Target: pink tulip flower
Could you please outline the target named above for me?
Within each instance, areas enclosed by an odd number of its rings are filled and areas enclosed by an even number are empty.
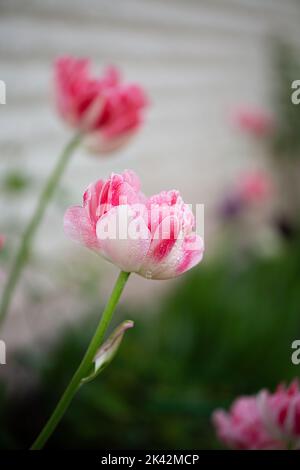
[[[282,444],[270,436],[266,429],[262,420],[256,397],[239,397],[233,404],[228,413],[222,410],[216,410],[213,415],[213,422],[216,428],[218,437],[224,444],[230,448],[244,450],[274,449],[281,448]]]
[[[91,76],[89,59],[79,59],[68,56],[59,58],[55,63],[55,100],[60,115],[69,125],[87,135],[89,145],[96,150],[105,153],[116,149],[126,143],[140,127],[143,121],[143,112],[147,104],[147,98],[142,88],[136,84],[125,84],[121,82],[119,71],[113,67],[107,68],[102,77],[96,78]]]
[[[218,436],[228,447],[236,449],[247,449],[251,450],[260,449],[300,449],[300,392],[298,383],[296,380],[287,388],[281,384],[273,394],[263,389],[258,395],[247,397],[241,397],[236,400],[228,413],[222,410],[216,410],[213,414],[212,419],[217,431]]]
[[[264,202],[270,195],[272,191],[272,184],[269,176],[265,173],[261,171],[255,171],[253,172],[248,172],[242,175],[241,176],[238,182],[237,193],[244,203],[248,204]]]
[[[240,130],[250,134],[256,137],[265,137],[269,135],[274,129],[274,118],[263,109],[247,106],[240,106],[233,111],[231,115],[231,119],[233,124]]]
[[[144,277],[154,279],[166,279],[175,277],[190,269],[201,261],[204,249],[202,240],[194,231],[195,219],[188,205],[184,203],[178,191],[165,191],[148,198],[141,192],[139,179],[135,173],[127,170],[120,174],[114,174],[106,181],[99,180],[88,187],[83,196],[83,206],[73,206],[66,212],[64,220],[65,232],[72,239],[95,251],[124,271],[137,273]]]
[[[263,420],[267,429],[276,437],[284,441],[289,449],[300,449],[300,393],[298,381],[294,380],[289,387],[286,387],[282,384],[279,385],[276,391],[272,394],[266,390],[264,390],[258,395],[258,400]]]
[[[5,244],[5,236],[1,234],[0,235],[0,251],[2,250]]]

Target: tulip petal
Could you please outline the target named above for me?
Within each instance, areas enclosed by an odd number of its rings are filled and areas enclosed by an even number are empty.
[[[99,249],[99,245],[94,228],[86,210],[79,206],[73,206],[68,209],[65,214],[64,219],[64,230],[67,236],[74,241],[78,242],[91,249]]]
[[[148,254],[140,272],[144,277],[163,280],[175,277],[190,269],[199,263],[203,257],[204,247],[202,238],[194,233],[185,236],[182,230],[178,234],[178,228],[175,223],[172,230],[172,219],[177,220],[170,217],[165,219],[157,228],[156,233],[160,231],[160,238],[157,242],[157,235],[155,234]],[[166,220],[169,220],[171,230],[170,235],[167,239],[163,237],[164,231],[162,224],[167,228]]]
[[[198,234],[192,233],[184,238],[183,244],[181,248],[180,258],[177,269],[177,274],[181,274],[189,270],[199,263],[202,260],[204,251],[204,245],[203,240]]]
[[[120,267],[124,272],[138,272],[148,252],[150,244],[150,232],[142,216],[137,214],[129,205],[115,206],[99,219],[96,229],[97,236],[101,249],[101,253],[106,259]]]

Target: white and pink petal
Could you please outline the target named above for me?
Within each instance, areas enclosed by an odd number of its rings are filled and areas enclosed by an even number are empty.
[[[142,216],[138,215],[132,210],[130,206],[123,205],[114,207],[101,217],[97,224],[96,230],[98,242],[101,247],[101,254],[108,260],[126,272],[138,272],[148,252],[151,240],[148,228]]]
[[[64,219],[64,230],[66,234],[70,239],[79,243],[91,249],[95,250],[99,250],[99,244],[96,235],[95,229],[90,219],[87,211],[83,207],[77,206],[73,206],[68,209],[65,214]]]

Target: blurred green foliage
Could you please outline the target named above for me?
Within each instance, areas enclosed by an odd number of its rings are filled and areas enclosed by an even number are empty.
[[[300,242],[294,241],[279,255],[271,259],[251,258],[241,263],[225,260],[201,265],[175,283],[175,287],[157,308],[150,307],[145,311],[126,311],[119,308],[115,318],[115,325],[128,318],[135,320],[135,328],[127,332],[117,356],[109,367],[93,383],[83,386],[48,444],[48,448],[77,449],[120,448],[154,448],[159,449],[202,448],[211,449],[220,447],[210,421],[212,411],[217,407],[227,407],[237,395],[254,393],[264,387],[273,388],[281,381],[288,381],[299,374],[299,367],[291,363],[291,342],[300,336]],[[98,312],[93,312],[75,327],[64,332],[51,349],[35,356],[22,350],[16,359],[37,384],[26,394],[19,390],[17,397],[8,395],[3,383],[1,388],[0,413],[1,426],[0,439],[1,448],[27,448],[49,415],[82,356],[98,320]]]
[[[22,192],[26,190],[31,186],[32,182],[31,178],[26,174],[22,171],[16,170],[11,170],[5,173],[6,174],[2,177],[1,184],[2,191],[10,195],[14,194],[17,195]]]
[[[276,130],[272,143],[273,152],[276,157],[291,158],[300,158],[300,135],[299,131],[300,109],[300,105],[296,105],[292,103],[291,96],[293,91],[292,84],[295,80],[300,79],[300,63],[298,55],[288,44],[281,43],[277,43],[273,55],[273,61],[275,68],[277,78],[277,82],[274,88],[274,97],[275,110],[277,115]]]

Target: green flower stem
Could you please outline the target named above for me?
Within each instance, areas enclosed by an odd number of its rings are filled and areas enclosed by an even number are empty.
[[[126,283],[130,273],[128,273],[121,271],[115,285],[110,298],[103,313],[95,333],[83,358],[79,366],[57,405],[48,421],[32,446],[30,450],[39,450],[43,447],[59,423],[81,384],[81,380],[87,376],[93,363],[93,360],[103,340],[106,331]]]
[[[9,276],[4,290],[0,306],[0,324],[4,321],[12,299],[14,291],[16,287],[21,274],[30,253],[33,238],[42,219],[48,204],[58,184],[70,158],[81,141],[81,134],[76,134],[65,147],[60,157],[56,166],[50,176],[42,192],[35,211],[27,226],[22,238],[21,244],[17,253]]]

